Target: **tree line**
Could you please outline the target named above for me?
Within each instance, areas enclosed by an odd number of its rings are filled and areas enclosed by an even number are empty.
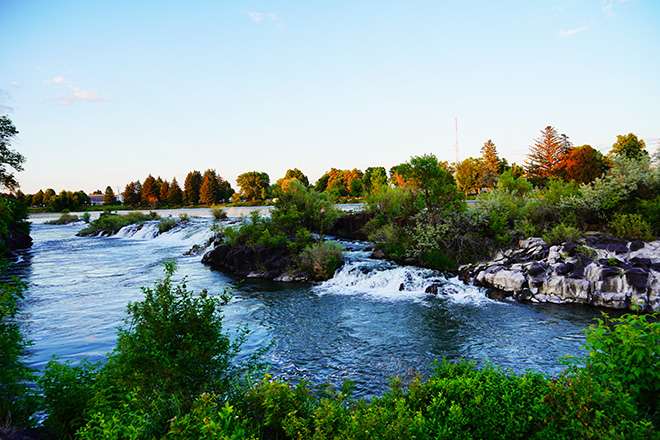
[[[170,181],[149,174],[144,180],[129,181],[121,195],[123,204],[128,207],[142,207],[155,208],[205,205],[209,206],[226,203],[259,203],[279,197],[294,180],[319,192],[326,193],[339,200],[369,196],[383,185],[404,186],[410,178],[411,168],[409,163],[401,163],[390,168],[388,172],[385,167],[370,167],[365,170],[332,168],[326,172],[312,185],[306,175],[298,168],[288,169],[284,176],[273,183],[267,173],[259,171],[249,171],[237,176],[237,190],[214,169],[208,169],[203,173],[197,170],[190,171],[186,176],[182,188],[175,177]],[[499,176],[508,171],[515,178],[524,177],[537,186],[545,186],[551,179],[588,183],[603,175],[611,166],[611,158],[617,155],[636,158],[648,154],[645,149],[645,143],[634,134],[619,135],[608,154],[604,155],[589,145],[574,146],[568,136],[560,133],[553,126],[546,126],[533,142],[524,165],[510,164],[499,156],[495,143],[489,139],[483,144],[480,157],[469,157],[457,163],[439,161],[438,165],[453,175],[459,190],[468,196],[490,190],[496,186]],[[62,191],[58,194],[51,188],[27,196],[28,203],[34,207],[44,207],[54,211],[82,209],[91,204],[90,197],[83,191]],[[103,205],[115,205],[119,203],[113,190],[109,185],[103,194]]]

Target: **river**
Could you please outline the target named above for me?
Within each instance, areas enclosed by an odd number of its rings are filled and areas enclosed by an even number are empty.
[[[382,393],[391,377],[397,375],[407,380],[417,372],[429,373],[434,360],[464,358],[493,363],[520,372],[531,368],[554,376],[562,370],[561,356],[580,354],[584,328],[601,312],[587,307],[560,305],[537,305],[492,301],[481,290],[429,270],[401,266],[370,259],[364,243],[345,243],[347,264],[330,280],[320,284],[291,284],[257,281],[240,281],[201,265],[201,256],[185,256],[184,251],[209,239],[211,221],[209,210],[174,210],[160,215],[177,215],[183,211],[192,216],[190,222],[158,236],[156,224],[148,224],[139,230],[126,228],[114,237],[75,237],[76,232],[84,226],[79,223],[62,226],[44,224],[58,215],[42,214],[31,216],[34,246],[21,255],[13,270],[25,280],[28,285],[22,310],[27,335],[31,342],[28,364],[40,370],[55,355],[61,360],[102,359],[114,346],[117,328],[124,318],[127,303],[141,299],[141,286],[148,286],[161,276],[163,261],[174,259],[178,264],[177,279],[187,277],[189,287],[195,290],[206,289],[214,295],[227,290],[234,296],[224,310],[226,331],[234,335],[242,326],[251,330],[240,356],[246,356],[263,347],[270,347],[264,358],[274,375],[291,380],[307,379],[315,384],[326,383],[340,384],[347,379],[354,381],[357,396],[372,396]],[[257,208],[229,208],[227,212],[233,220]],[[438,296],[424,293],[426,286],[438,282],[444,283]]]

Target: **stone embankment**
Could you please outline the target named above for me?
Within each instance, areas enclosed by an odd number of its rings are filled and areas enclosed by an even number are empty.
[[[511,297],[517,300],[544,303],[580,303],[609,308],[654,311],[660,310],[660,242],[626,241],[598,234],[588,235],[577,243],[570,242],[549,246],[542,238],[530,238],[519,242],[518,247],[498,253],[493,260],[476,264],[462,266],[459,270],[461,279],[489,289],[489,296],[497,298]]]

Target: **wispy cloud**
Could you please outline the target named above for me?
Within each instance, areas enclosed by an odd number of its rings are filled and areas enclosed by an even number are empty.
[[[101,102],[106,100],[100,96],[95,91],[82,89],[72,84],[61,75],[57,75],[46,81],[49,84],[56,86],[65,90],[66,94],[57,98],[56,101],[65,105],[71,105],[78,102]]]
[[[559,32],[559,36],[564,38],[573,36],[588,30],[588,26],[581,26],[579,27],[567,29],[561,29]]]
[[[605,14],[609,16],[611,16],[615,15],[615,10],[618,6],[623,4],[628,3],[629,0],[602,0],[602,9]]]
[[[66,80],[65,79],[63,76],[59,75],[58,75],[51,78],[46,81],[48,84],[57,85],[64,84]]]
[[[278,22],[279,18],[277,14],[271,12],[251,11],[247,11],[247,15],[252,22],[256,24],[261,24],[267,22]]]

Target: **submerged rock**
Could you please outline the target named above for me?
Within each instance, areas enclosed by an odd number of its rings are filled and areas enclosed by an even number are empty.
[[[488,288],[490,297],[500,298],[511,296],[519,301],[590,304],[596,306],[620,309],[633,309],[647,311],[660,310],[660,241],[648,242],[631,242],[607,236],[592,234],[580,243],[566,243],[556,246],[548,246],[540,237],[520,241],[517,247],[498,253],[492,261],[463,266],[458,271],[464,281]]]

